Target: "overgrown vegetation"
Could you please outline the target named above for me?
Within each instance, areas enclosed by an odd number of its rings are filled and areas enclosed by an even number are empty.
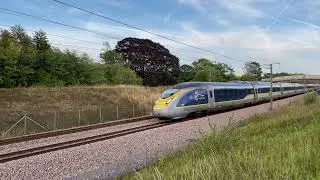
[[[304,99],[304,103],[306,104],[310,104],[315,103],[318,99],[317,93],[315,92],[309,92],[309,93],[305,95]]]
[[[7,130],[25,115],[33,119],[50,130],[68,128],[77,126],[109,121],[118,119],[129,118],[134,116],[150,115],[154,102],[159,98],[159,94],[163,91],[165,87],[148,87],[123,85],[111,86],[101,85],[103,86],[84,86],[62,87],[54,87],[50,88],[46,87],[14,88],[0,88],[0,133]],[[8,136],[22,135],[23,131],[23,121],[19,126],[9,133]],[[33,123],[28,123],[28,133],[44,131]],[[79,111],[81,116],[79,122]]]
[[[111,51],[102,52],[101,58],[104,59],[102,63],[95,62],[86,54],[79,54],[74,51],[67,50],[63,51],[57,48],[52,47],[49,42],[45,32],[40,30],[33,35],[33,37],[29,36],[21,26],[15,26],[8,30],[3,30],[0,34],[0,87],[25,87],[37,85],[50,86],[81,85],[80,84],[90,85],[103,84],[141,84],[141,80],[131,68],[115,61],[111,63],[110,62],[114,55]],[[109,53],[112,55],[106,56]],[[116,56],[121,59],[121,56]]]
[[[231,128],[209,135],[182,151],[163,158],[155,165],[147,167],[132,175],[125,176],[124,179],[319,179],[320,177],[320,114],[319,101],[308,100],[306,106],[302,100],[282,108],[279,111],[253,117],[248,120],[239,127]],[[311,94],[306,96],[307,99],[315,96]]]
[[[223,82],[227,81],[236,80],[237,78],[234,73],[234,71],[231,67],[226,64],[222,63],[214,63],[207,59],[202,58],[197,61],[193,62],[191,66],[189,65],[182,65],[181,68],[181,77],[180,81],[182,82],[191,81],[214,81]]]

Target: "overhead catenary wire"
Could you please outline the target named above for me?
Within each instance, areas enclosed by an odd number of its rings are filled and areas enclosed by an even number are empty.
[[[282,9],[277,16],[275,16],[272,23],[264,29],[259,30],[264,33],[270,31],[270,30],[279,20],[282,15],[283,17],[283,15],[296,0],[288,0],[284,7]],[[267,60],[267,61],[274,62],[274,61]],[[268,50],[268,45],[267,48]]]
[[[11,15],[23,17],[27,17],[33,19],[46,22],[53,24],[54,24],[78,30],[87,32],[96,34],[102,36],[107,37],[112,39],[121,40],[123,37],[116,35],[109,34],[102,32],[94,30],[92,30],[85,28],[79,27],[72,25],[71,25],[56,21],[44,18],[32,15],[26,13],[13,10],[12,10],[5,8],[0,8],[0,13],[10,14]],[[4,11],[6,12],[3,12]]]
[[[170,41],[177,43],[205,52],[217,55],[234,61],[245,62],[247,61],[245,61],[240,59],[225,55],[224,54],[209,50],[204,49],[181,41],[176,40],[172,38],[169,38],[160,34],[155,33],[148,30],[146,30],[137,26],[131,25],[127,23],[125,23],[119,20],[114,19],[98,13],[88,10],[84,9],[80,7],[63,2],[59,0],[51,0],[58,3],[75,9],[91,14],[108,20],[125,26],[153,35]]]
[[[102,46],[103,44],[103,42],[97,42],[91,41],[80,39],[70,37],[62,35],[52,34],[54,33],[47,33],[46,31],[46,35],[51,36],[59,37],[61,38],[68,39],[76,41],[79,41],[91,44],[99,45]],[[24,27],[25,31],[34,33],[38,31],[34,30],[33,30],[25,28]],[[11,26],[9,25],[0,24],[0,26],[10,28],[14,26],[12,24]]]
[[[101,51],[101,49],[90,47],[79,46],[66,44],[56,43],[49,43],[49,44],[57,46],[63,46],[76,48],[83,49],[90,49],[94,50]]]
[[[81,46],[72,45],[68,44],[56,43],[49,42],[50,45],[55,46],[61,46],[70,47],[78,49],[90,49],[100,51],[102,51],[102,49],[94,48],[93,47]],[[0,30],[4,30],[6,29],[0,28]]]
[[[75,26],[62,23],[55,21],[51,21],[53,20],[46,19],[32,15],[27,14],[25,13],[12,10],[11,10],[4,8],[0,8],[0,13],[2,13],[16,16],[20,17],[24,17],[29,18],[34,20],[38,20],[47,22],[57,24],[63,26],[65,26],[69,28],[73,28],[84,31],[84,28],[80,28]],[[84,40],[81,40],[64,36],[48,33],[47,34],[49,35],[66,38],[66,39],[70,39],[74,40],[81,41],[94,44],[99,44],[97,43]],[[117,40],[123,39],[126,37],[122,37],[117,35],[118,36]],[[102,32],[94,31],[95,32],[91,32],[96,34],[98,32],[100,36]],[[8,27],[9,26],[3,25],[0,26]],[[29,30],[25,29],[28,31],[32,31],[33,30]],[[174,49],[177,49],[175,48],[171,47]],[[209,54],[212,54],[210,53],[206,52]],[[99,45],[101,45],[100,42]],[[2,12],[5,11],[7,12]],[[87,31],[86,29],[85,31]],[[181,47],[180,49],[182,49]]]
[[[59,25],[79,30],[93,33],[104,36],[110,37],[110,34],[108,34],[101,32],[88,29],[70,25],[56,21],[39,17],[22,12],[17,11],[8,9],[6,8],[0,8],[0,13],[3,13],[20,17],[24,17],[36,20],[43,21]],[[111,38],[119,40],[122,38],[123,39],[126,37],[123,37],[116,35],[118,37],[111,37]],[[86,41],[84,40],[80,40],[68,37],[67,39],[72,39],[80,41]],[[61,35],[53,35],[52,33],[53,36],[62,37]],[[213,54],[210,52],[206,52],[205,50],[206,54]],[[186,61],[191,61],[189,60],[183,60]],[[88,49],[92,49],[94,48],[90,48]],[[188,58],[192,59],[190,57],[190,56]],[[170,42],[170,39],[166,39],[169,40]],[[70,46],[71,48],[71,45],[67,45]],[[80,47],[83,48],[85,47]],[[186,57],[185,54],[184,56]],[[191,57],[194,58],[196,57]],[[90,43],[92,43],[91,41]],[[75,47],[74,45],[73,47]],[[180,52],[179,54],[181,54]],[[217,55],[216,53],[215,55]],[[3,12],[4,11],[6,12]]]
[[[184,50],[182,53],[183,48],[177,48],[172,46],[166,45],[165,46],[173,49],[169,51],[173,52],[175,54],[179,54],[185,62],[194,61],[195,59],[199,59],[200,57],[195,56],[191,56],[185,55]],[[49,36],[54,36],[63,38],[68,39],[74,40],[75,41],[79,41],[87,43],[94,44],[102,46],[103,44],[103,42],[98,43],[98,42],[89,41],[85,40],[68,37],[66,36],[49,33],[45,33]],[[58,46],[62,46],[71,47],[79,49],[87,49],[100,50],[100,51],[103,49],[98,49],[96,48],[79,46],[63,44],[59,43],[52,43],[50,42],[49,44]],[[28,32],[34,33],[38,31],[35,30],[30,30],[32,29],[23,28]],[[10,25],[0,24],[0,26],[4,27],[9,28],[13,27],[13,25]],[[2,29],[1,27],[0,29]],[[3,30],[5,30],[4,28]]]

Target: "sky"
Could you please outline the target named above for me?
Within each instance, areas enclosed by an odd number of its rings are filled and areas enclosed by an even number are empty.
[[[65,6],[50,0],[3,0],[0,6],[0,28],[20,24],[31,34],[41,29],[47,32],[50,41],[54,46],[64,49],[74,49],[80,53],[84,52],[97,61],[99,61],[99,54],[105,47],[102,42],[108,42],[113,49],[118,41],[126,37],[146,38],[162,44],[180,59],[180,64],[189,64],[200,58],[207,58],[213,61],[229,64],[240,76],[243,72],[244,62],[251,60],[256,61],[263,65],[273,63],[281,63],[273,67],[275,72],[296,72],[310,74],[320,74],[320,10],[320,0],[192,0],[90,0],[60,0],[62,1],[138,27],[200,48],[211,52],[202,51],[143,32],[82,11]],[[1,8],[9,9],[52,20],[62,23],[104,33],[104,36],[45,22],[9,14]],[[264,72],[269,71],[265,67]]]

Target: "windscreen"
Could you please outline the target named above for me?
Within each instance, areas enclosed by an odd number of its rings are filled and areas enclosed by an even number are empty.
[[[165,90],[161,95],[161,98],[165,99],[165,98],[169,97],[178,91],[180,89],[169,89]]]

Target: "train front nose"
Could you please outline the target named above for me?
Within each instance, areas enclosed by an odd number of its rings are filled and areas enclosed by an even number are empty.
[[[153,116],[158,117],[168,117],[169,113],[169,112],[168,108],[158,108],[154,107],[153,110]]]
[[[171,110],[172,111],[169,106],[171,101],[172,100],[164,99],[159,99],[155,104],[153,108],[153,116],[160,118],[172,118],[172,114]]]

